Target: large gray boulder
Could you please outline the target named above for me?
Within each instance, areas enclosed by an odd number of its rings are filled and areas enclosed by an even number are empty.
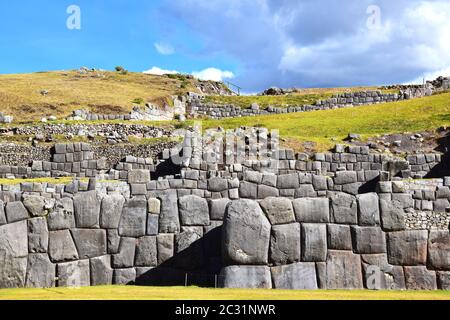
[[[432,230],[429,235],[428,244],[428,264],[432,269],[439,270],[445,270],[450,271],[450,235],[449,231],[445,230],[440,231]]]
[[[357,204],[356,197],[348,194],[339,192],[334,194],[330,197],[331,203],[331,212],[330,210],[331,218],[331,222],[339,224],[349,224],[356,225],[358,222],[357,218],[358,208]]]
[[[128,268],[134,266],[136,243],[137,239],[133,238],[122,237],[120,242],[119,251],[117,254],[112,255],[112,268]]]
[[[79,228],[99,228],[99,222],[101,203],[96,191],[90,191],[86,192],[81,192],[76,194],[73,199],[74,211],[75,215],[76,225]]]
[[[135,266],[157,266],[157,247],[156,236],[147,236],[138,239],[137,242],[136,249]]]
[[[393,201],[388,201],[380,199],[380,209],[382,226],[385,231],[399,231],[404,230],[406,226],[405,221],[405,212],[403,208],[400,203]]]
[[[225,216],[223,228],[223,249],[224,261],[229,264],[253,264],[255,265],[268,263],[268,256],[271,226],[257,202],[250,200],[241,199],[233,202],[229,205]]]
[[[103,255],[105,256],[95,257],[90,260],[91,285],[91,286],[108,285],[112,285],[113,271],[111,267],[111,256],[107,255]]]
[[[209,200],[210,219],[213,220],[223,220],[225,213],[227,207],[230,202],[231,201],[227,198],[223,198],[219,199],[215,199]]]
[[[56,269],[55,265],[51,263],[47,254],[33,253],[28,256],[28,264],[26,276],[26,282],[25,286],[29,288],[49,288],[55,286],[55,279]]]
[[[226,179],[217,177],[213,177],[208,180],[208,190],[214,192],[220,192],[224,191],[228,189],[228,183]]]
[[[428,270],[425,266],[404,266],[406,287],[409,290],[437,290],[437,285],[436,272]]]
[[[411,230],[407,231],[391,232],[387,234],[388,262],[394,265],[407,265],[411,266],[420,265],[425,265],[427,258],[428,230]]]
[[[196,268],[202,266],[204,257],[203,254],[203,246],[200,240],[203,235],[203,231],[201,227],[184,227],[182,232],[175,235],[175,266],[181,269],[186,270],[191,270]]]
[[[359,255],[357,255],[350,251],[341,251],[329,250],[328,253],[326,263],[326,288],[330,290],[341,289],[363,289],[363,284],[361,266],[361,260]]]
[[[106,254],[107,247],[106,236],[106,231],[102,229],[72,229],[71,232],[76,246],[78,251],[79,258],[82,259],[91,258],[104,255]]]
[[[128,172],[128,183],[131,184],[145,184],[149,182],[150,182],[150,170],[136,169]]]
[[[13,223],[19,221],[28,219],[29,215],[27,210],[24,206],[22,202],[18,201],[14,201],[16,202],[10,202],[6,203],[5,210],[6,216],[8,223]]]
[[[293,174],[289,174],[279,175],[277,181],[277,188],[280,189],[295,189],[299,187],[300,186],[299,177],[297,173],[291,173]]]
[[[49,231],[49,245],[48,250],[50,258],[52,262],[63,262],[67,261],[76,260],[79,258],[77,251],[69,230],[63,230],[59,231]]]
[[[144,200],[134,198],[127,201],[123,208],[123,209],[119,224],[119,235],[126,237],[136,237],[134,238],[145,236],[146,231],[147,207],[147,202]]]
[[[126,268],[122,269],[116,269],[114,270],[113,279],[113,284],[118,285],[126,285],[133,284],[136,280],[136,268]]]
[[[294,263],[294,264],[272,267],[271,270],[273,285],[273,289],[282,289],[305,290],[314,290],[318,288],[316,277],[316,270],[315,263],[304,262]]]
[[[78,260],[78,261],[59,263],[57,266],[58,283],[58,287],[79,287],[90,286],[90,279],[89,260]]]
[[[118,228],[123,208],[125,202],[125,198],[121,194],[117,193],[113,193],[103,197],[101,204],[100,222],[101,228],[108,229],[113,229]]]
[[[327,224],[315,224],[303,223],[301,226],[301,251],[302,261],[309,262],[321,262],[326,260],[327,252]]]
[[[40,218],[35,218],[27,220],[28,226],[28,247],[30,253],[46,253],[48,248],[48,244],[49,234],[47,226],[47,222],[45,218],[39,217]]]
[[[75,225],[75,220],[73,202],[72,198],[63,198],[56,201],[55,210],[49,213],[47,217],[47,221],[49,230],[54,231],[59,230],[70,229],[75,228],[76,224]]]
[[[258,185],[254,183],[252,183],[245,181],[241,181],[239,187],[239,194],[240,198],[247,199],[257,199],[258,187]]]
[[[285,224],[295,222],[295,218],[294,211],[291,200],[286,198],[274,197],[269,197],[259,202],[262,209],[267,216],[269,220],[272,225]]]
[[[300,250],[301,246],[300,235],[300,223],[291,223],[293,224],[277,225],[272,227],[271,235],[270,248],[270,261],[276,265],[282,265],[292,263],[300,260]]]
[[[350,226],[346,225],[332,224],[327,224],[327,238],[328,248],[334,250],[352,250],[352,239],[351,235]]]
[[[351,226],[352,236],[354,244],[354,248],[356,253],[365,254],[369,254],[386,253],[386,238],[385,234],[380,227],[367,227]]]
[[[329,222],[329,202],[328,198],[300,198],[293,201],[294,208],[296,217],[298,222],[317,223],[325,223]]]
[[[438,288],[441,290],[450,290],[450,272],[446,271],[438,271],[437,274],[437,280]]]
[[[364,226],[380,226],[379,199],[377,193],[368,193],[366,194],[356,195],[358,202],[358,217],[359,225]]]
[[[268,289],[272,288],[272,285],[270,268],[266,266],[229,266],[222,269],[219,277],[221,281],[221,286],[225,288],[234,288],[257,289]]]
[[[181,224],[185,226],[204,226],[209,225],[210,220],[209,217],[209,209],[208,204],[206,199],[193,195],[187,195],[179,198],[179,209]]]
[[[10,288],[23,287],[25,283],[27,267],[27,257],[28,253],[27,236],[27,221],[23,221],[0,226],[0,254],[1,258],[0,267],[0,288]]]

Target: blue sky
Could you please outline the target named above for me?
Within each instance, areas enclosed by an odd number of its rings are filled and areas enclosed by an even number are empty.
[[[171,0],[146,1],[142,0],[75,0],[69,1],[39,0],[18,0],[0,5],[0,73],[18,73],[48,70],[74,69],[83,66],[112,69],[119,64],[132,71],[163,70],[191,73],[204,78],[227,79],[240,85],[248,92],[259,91],[271,86],[292,87],[337,86],[401,83],[450,73],[450,1],[387,0]],[[71,4],[80,7],[80,30],[69,30],[65,24],[70,15],[66,11]]]

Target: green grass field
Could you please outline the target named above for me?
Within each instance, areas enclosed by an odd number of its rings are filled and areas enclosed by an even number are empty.
[[[361,134],[363,138],[380,134],[414,132],[437,129],[438,127],[450,125],[450,93],[445,93],[422,98],[390,103],[320,111],[251,117],[246,117],[217,120],[203,120],[203,128],[222,127],[226,129],[236,128],[242,126],[259,126],[271,129],[279,129],[281,137],[291,140],[295,149],[295,142],[311,141],[317,143],[317,151],[327,150],[339,141],[347,137],[348,133],[356,133]]]
[[[450,300],[450,291],[399,291],[337,290],[296,291],[292,290],[235,289],[209,289],[193,287],[152,287],[118,286],[102,286],[98,287],[68,288],[33,289],[0,289],[0,300]]]

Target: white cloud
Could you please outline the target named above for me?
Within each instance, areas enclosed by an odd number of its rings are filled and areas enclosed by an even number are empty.
[[[432,72],[428,72],[423,75],[424,76],[419,77],[407,82],[404,83],[407,84],[422,84],[423,82],[424,77],[425,79],[426,80],[433,80],[440,76],[446,77],[450,77],[450,67],[436,71]]]
[[[223,71],[219,69],[215,68],[206,68],[204,70],[192,73],[193,76],[201,80],[224,81],[222,80],[227,79],[229,79],[234,78],[234,74],[230,71]]]
[[[163,43],[159,42],[160,43],[154,43],[154,46],[158,53],[162,55],[171,55],[175,53],[175,50],[172,45],[171,45],[167,43]]]
[[[158,67],[155,66],[150,69],[143,72],[143,73],[147,74],[160,75],[171,74],[175,74],[179,73],[178,71],[174,70],[168,70],[162,69]]]

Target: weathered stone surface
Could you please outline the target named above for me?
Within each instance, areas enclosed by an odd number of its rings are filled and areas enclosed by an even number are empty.
[[[55,286],[55,277],[56,269],[55,265],[51,263],[47,254],[33,253],[28,256],[28,264],[26,276],[26,282],[25,286],[29,288],[49,288]]]
[[[352,236],[354,244],[354,248],[356,253],[365,254],[386,253],[386,239],[385,234],[380,227],[367,227],[351,226]]]
[[[265,185],[258,185],[257,188],[257,198],[260,199],[264,199],[270,197],[279,197],[280,192],[277,188]]]
[[[45,218],[39,217],[40,218],[35,218],[27,220],[28,226],[28,249],[30,253],[46,253],[48,248],[49,234],[47,226],[47,222]]]
[[[425,266],[407,266],[404,267],[406,287],[409,290],[437,290],[437,285],[436,272],[427,270]]]
[[[105,256],[95,257],[90,259],[91,286],[108,285],[112,284],[113,273],[113,269],[111,267],[111,256],[107,255],[103,255]]]
[[[432,269],[439,270],[445,270],[450,271],[450,235],[449,231],[443,231],[431,230],[429,235],[428,244],[428,264]]]
[[[338,224],[357,224],[357,216],[358,208],[357,204],[356,197],[345,193],[336,193],[330,197],[331,201],[331,221]]]
[[[4,204],[3,201],[0,200],[0,226],[6,224],[7,222],[4,208]]]
[[[29,215],[27,210],[24,206],[22,202],[18,201],[14,201],[16,202],[7,202],[5,208],[6,216],[8,223],[13,223],[19,221],[28,219]]]
[[[240,184],[239,189],[239,194],[240,198],[247,199],[257,199],[257,191],[258,185],[254,183],[251,183],[246,181],[242,181]]]
[[[444,290],[450,290],[450,272],[438,271],[437,274],[437,284],[439,289]]]
[[[380,224],[379,203],[378,195],[375,193],[368,193],[366,194],[357,195],[358,203],[358,217],[359,225],[364,226],[377,226]]]
[[[159,215],[161,210],[161,203],[159,199],[155,198],[151,198],[149,199],[148,200],[148,213],[152,214]]]
[[[309,262],[320,262],[326,260],[327,252],[327,228],[326,224],[315,224],[303,223],[301,226],[301,251],[302,261]]]
[[[406,226],[405,221],[405,213],[403,207],[398,202],[394,202],[390,201],[380,200],[380,209],[382,226],[384,230],[389,231],[399,231],[404,230]]]
[[[305,290],[314,290],[318,288],[316,277],[316,272],[315,263],[301,262],[288,265],[272,267],[271,270],[273,285],[273,289],[282,289]]]
[[[27,261],[28,249],[26,233],[27,233],[27,221],[22,221],[1,226],[0,227],[0,261],[1,266],[0,271],[0,288],[7,288],[24,287],[27,268]]]
[[[198,227],[184,227],[181,233],[175,235],[175,263],[176,267],[186,270],[196,269],[196,267],[200,267],[203,263],[203,246],[201,242],[201,239],[203,235],[203,229]]]
[[[328,198],[300,198],[293,201],[294,208],[296,217],[298,222],[317,223],[324,223],[329,222],[329,202]]]
[[[58,287],[81,287],[90,285],[90,279],[89,260],[78,260],[78,261],[59,263],[57,266],[58,283]]]
[[[187,195],[179,198],[179,209],[181,224],[187,226],[205,226],[209,224],[209,210],[207,200],[203,198],[193,195]]]
[[[208,190],[214,192],[220,192],[224,191],[228,189],[228,183],[226,179],[221,178],[217,177],[213,177],[208,180]]]
[[[159,224],[159,215],[155,214],[148,214],[147,219],[147,227],[146,234],[150,236],[155,236],[158,234]]]
[[[162,264],[173,257],[174,253],[174,235],[172,234],[158,234],[157,237],[157,245],[158,261],[158,265]]]
[[[128,183],[131,184],[145,184],[149,182],[150,182],[150,171],[148,170],[136,169],[128,172]]]
[[[121,194],[115,193],[113,194],[107,195],[103,197],[101,204],[100,222],[101,228],[107,229],[111,229],[118,228],[123,208],[125,202],[125,198]]]
[[[107,250],[108,254],[112,254],[120,252],[119,251],[120,241],[120,237],[117,229],[111,229],[107,230]]]
[[[267,264],[269,247],[271,226],[257,202],[250,200],[243,200],[233,201],[229,206],[224,220],[223,231],[223,247],[224,261],[230,264]]]
[[[271,275],[270,268],[266,266],[229,266],[222,269],[220,276],[221,286],[225,288],[235,288],[268,289],[272,287]]]
[[[355,171],[342,171],[336,173],[335,182],[335,184],[340,185],[345,184],[349,184],[357,182],[357,175]]]
[[[54,231],[59,230],[70,229],[75,228],[75,220],[73,202],[72,198],[63,198],[56,201],[55,210],[49,213],[47,217],[47,221],[49,230]]]
[[[286,198],[282,198],[268,197],[261,201],[260,205],[262,209],[267,216],[269,220],[272,225],[285,224],[295,222],[295,218],[294,211],[291,200]]]
[[[350,226],[347,225],[329,224],[327,226],[327,238],[328,248],[334,250],[352,250],[352,239],[351,235]]]
[[[45,208],[45,202],[43,197],[35,195],[24,195],[23,199],[22,201],[26,209],[28,209],[29,213],[34,217],[43,216],[48,212]]]
[[[270,261],[276,265],[280,265],[292,263],[300,260],[300,250],[301,246],[300,235],[300,223],[291,223],[293,224],[278,225],[272,226],[271,234],[270,247]]]
[[[82,259],[91,258],[104,255],[106,254],[107,248],[106,231],[101,229],[72,229],[71,232],[76,246],[78,251],[79,258]]]
[[[180,227],[177,196],[176,190],[170,190],[172,191],[161,193],[159,197],[161,201],[161,211],[159,219],[159,233],[176,233],[180,231]]]
[[[112,255],[112,268],[126,268],[133,267],[134,263],[136,244],[136,239],[132,238],[122,237],[120,243],[119,249],[119,253]]]
[[[221,198],[223,199],[215,199],[209,200],[210,219],[213,220],[223,220],[226,210],[227,207],[230,202],[230,200],[226,198]]]
[[[295,189],[299,187],[300,186],[299,181],[299,177],[297,173],[295,173],[291,174],[279,175],[277,181],[277,188],[280,189]]]
[[[353,254],[353,252],[347,251],[341,251],[329,250],[327,255],[326,276],[327,274],[326,282],[326,286],[328,290],[341,289],[363,289],[363,284],[361,268],[361,260],[359,255]]]
[[[136,249],[135,266],[157,266],[157,247],[156,236],[147,236],[138,239],[137,242]]]
[[[119,224],[119,235],[127,237],[139,237],[144,236],[146,232],[147,206],[147,201],[134,198],[127,201],[124,206],[123,209]]]
[[[124,269],[115,269],[114,272],[113,279],[113,283],[117,285],[126,285],[133,284],[136,280],[136,272],[135,268],[126,268]]]
[[[59,231],[49,231],[49,246],[48,250],[50,258],[53,262],[61,262],[75,260],[79,258],[77,251],[69,230],[63,230]]]
[[[77,228],[99,228],[99,222],[101,203],[99,199],[96,191],[90,191],[78,193],[74,196],[73,201],[76,224]]]
[[[387,242],[388,262],[394,265],[408,265],[412,266],[417,265],[425,265],[427,257],[427,244],[428,232],[425,230],[412,230],[408,231],[391,232],[387,234]]]

